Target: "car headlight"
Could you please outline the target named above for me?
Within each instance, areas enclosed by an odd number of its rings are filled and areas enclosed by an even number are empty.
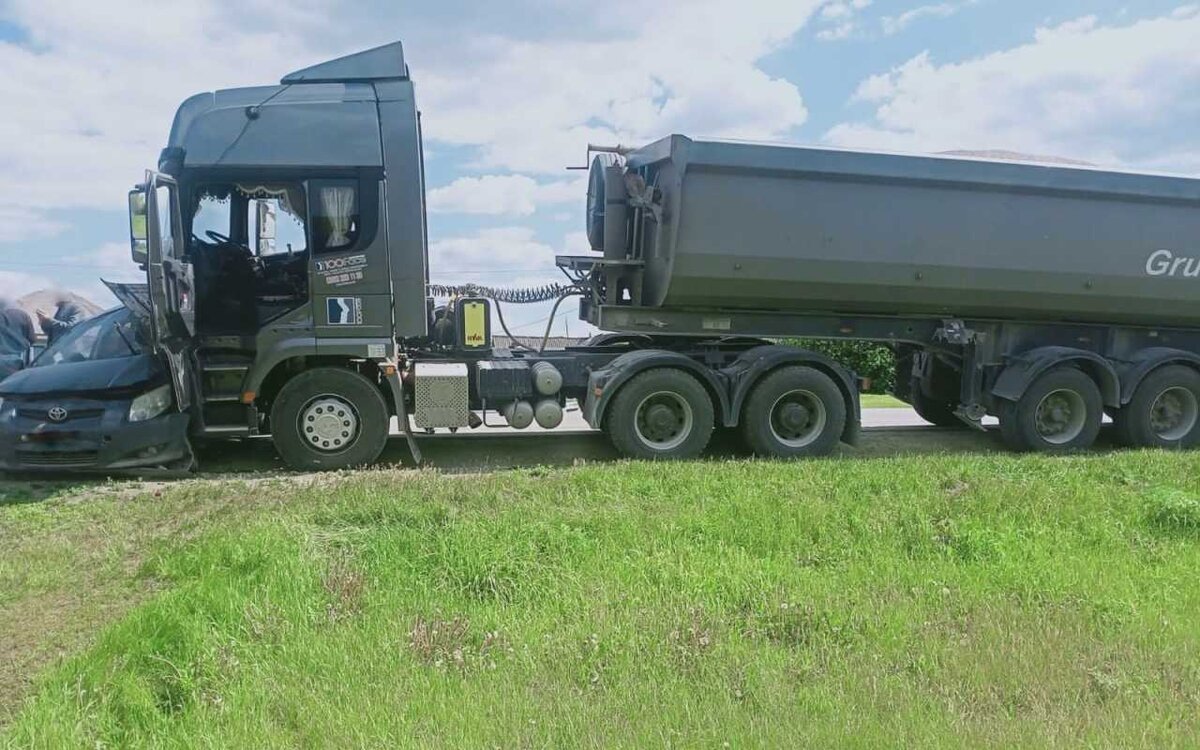
[[[132,401],[129,411],[128,420],[132,422],[139,422],[152,419],[162,414],[172,405],[172,394],[170,385],[163,385],[139,396]]]

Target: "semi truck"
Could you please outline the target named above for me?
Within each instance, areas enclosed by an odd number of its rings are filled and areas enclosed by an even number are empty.
[[[491,413],[515,428],[559,425],[568,400],[626,456],[656,460],[701,455],[715,429],[734,428],[750,450],[768,457],[820,456],[859,438],[859,381],[848,368],[828,357],[779,342],[800,337],[887,342],[897,354],[898,395],[934,424],[981,428],[986,415],[998,416],[1004,442],[1021,451],[1067,451],[1091,445],[1107,413],[1123,443],[1139,446],[1190,447],[1200,433],[1200,180],[1088,168],[698,140],[676,134],[639,148],[589,146],[588,235],[592,253],[555,259],[567,281],[521,291],[430,284],[421,117],[400,42],[300,69],[274,85],[201,93],[180,105],[158,164],[129,195],[132,260],[147,271],[145,309],[155,346],[169,368],[173,410],[187,415],[195,439],[270,436],[286,464],[304,470],[368,465],[381,455],[394,416],[419,461],[414,431],[476,427]],[[580,317],[603,332],[580,346],[495,348],[490,328],[507,303],[533,301],[577,302]]]

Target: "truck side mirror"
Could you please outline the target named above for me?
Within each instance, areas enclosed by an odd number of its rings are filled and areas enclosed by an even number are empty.
[[[130,223],[131,247],[131,256],[134,262],[141,265],[147,264],[148,258],[148,236],[146,193],[141,188],[130,191],[128,198]]]
[[[274,201],[260,199],[255,201],[256,205],[257,231],[257,254],[261,256],[271,254],[275,251],[276,228],[276,207]]]

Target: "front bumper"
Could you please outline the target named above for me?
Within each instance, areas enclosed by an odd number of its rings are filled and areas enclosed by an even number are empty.
[[[0,470],[14,472],[97,472],[166,467],[191,459],[192,453],[188,438],[189,415],[172,412],[144,422],[130,423],[126,420],[132,399],[100,400],[73,398],[19,400],[6,398],[0,409]],[[59,423],[50,421],[49,412],[56,407],[66,410],[68,417]]]

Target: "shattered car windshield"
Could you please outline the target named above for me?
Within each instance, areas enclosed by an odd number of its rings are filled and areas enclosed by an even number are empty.
[[[128,309],[122,307],[78,324],[63,336],[38,357],[32,366],[39,367],[67,363],[105,360],[140,355],[149,350],[149,345],[142,326]]]

